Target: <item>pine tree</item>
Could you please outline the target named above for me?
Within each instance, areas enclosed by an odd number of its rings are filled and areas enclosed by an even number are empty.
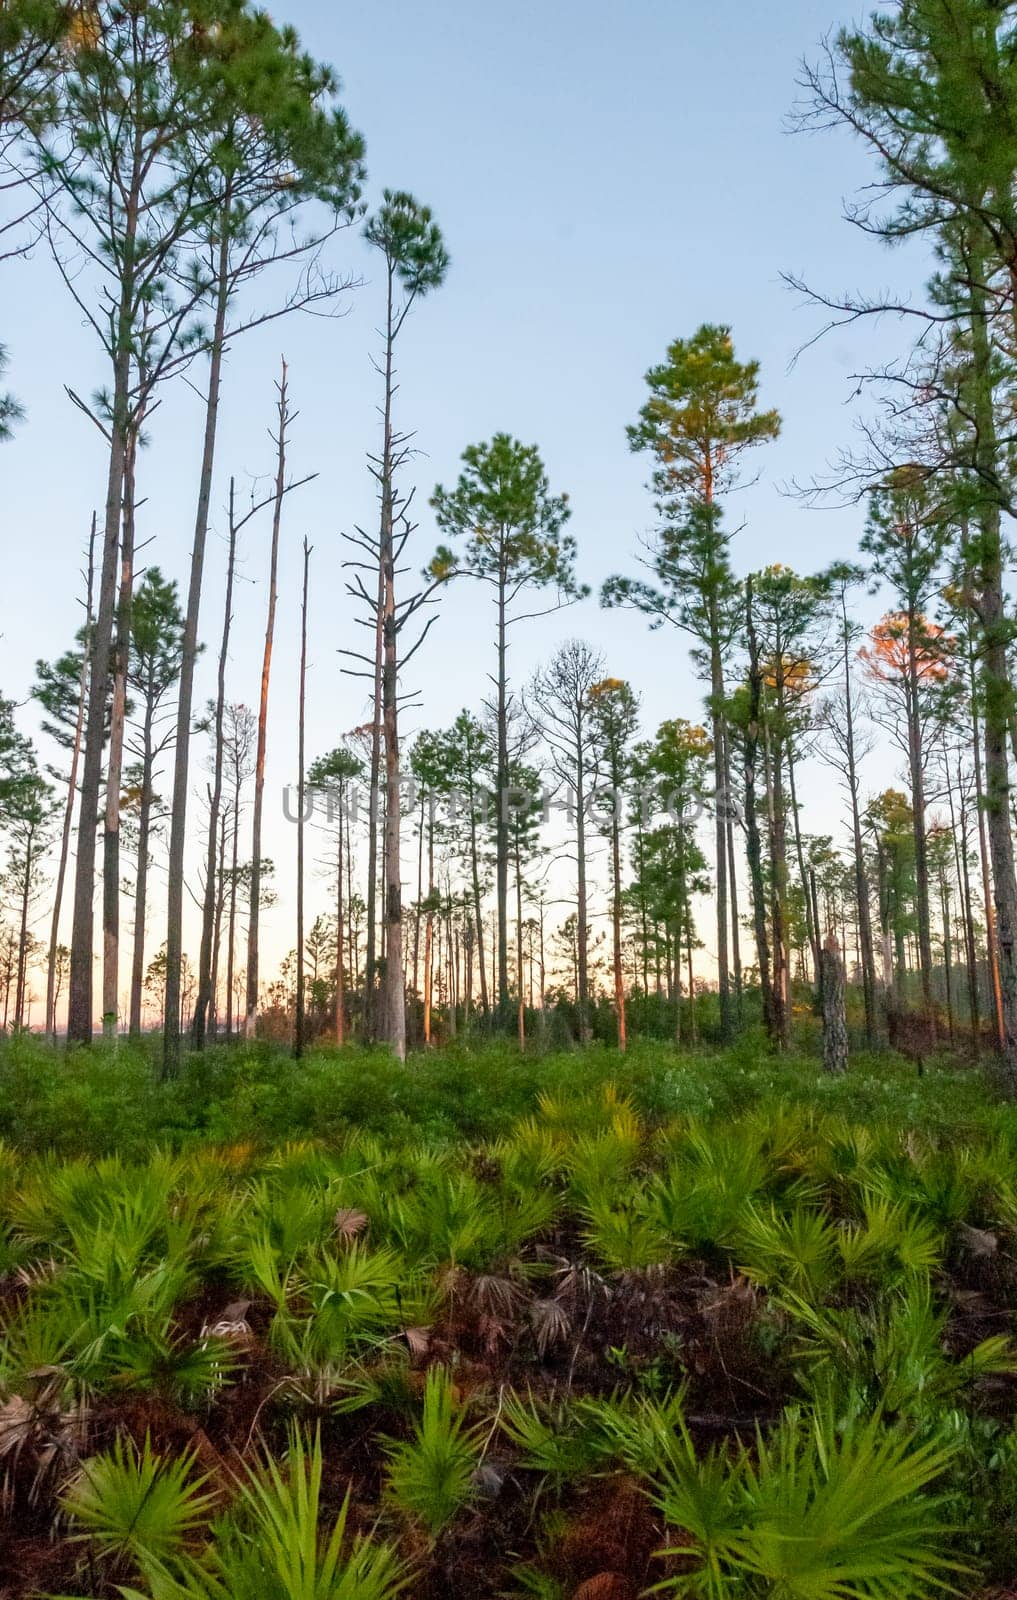
[[[136,699],[132,751],[141,766],[138,799],[137,869],[134,900],[134,932],[128,1029],[133,1037],[141,1033],[141,1012],[145,965],[145,937],[151,829],[157,797],[154,786],[159,759],[172,744],[175,729],[171,714],[167,714],[166,700],[179,678],[183,654],[183,621],[176,584],[163,578],[158,567],[149,569],[134,595],[131,611],[131,658],[127,684]]]
[[[622,959],[622,879],[621,836],[625,787],[631,770],[631,737],[638,710],[638,699],[627,682],[607,677],[591,688],[590,696],[594,733],[610,809],[604,828],[610,841],[611,863],[611,916],[613,940],[613,970],[618,1049],[625,1052],[627,1044],[625,988]]]
[[[737,361],[728,327],[704,325],[689,339],[677,339],[669,346],[666,361],[646,374],[650,395],[627,434],[633,451],[648,451],[656,462],[651,485],[660,522],[655,544],[647,562],[653,582],[615,576],[601,590],[604,605],[632,605],[650,617],[652,627],[668,622],[691,634],[701,648],[708,683],[714,763],[718,983],[722,1034],[729,1038],[732,1028],[729,958],[729,899],[734,885],[729,869],[730,780],[723,715],[724,658],[741,620],[737,587],[730,564],[729,535],[723,525],[720,497],[736,483],[742,454],[778,435],[779,413],[757,409],[759,364]]]
[[[501,432],[487,444],[469,446],[463,454],[464,469],[452,490],[437,485],[432,500],[439,529],[454,542],[439,547],[428,571],[442,582],[464,575],[491,588],[495,612],[496,664],[495,674],[496,788],[497,997],[501,1020],[507,1021],[510,1004],[508,937],[509,824],[503,801],[509,786],[509,720],[514,706],[507,673],[510,629],[586,594],[575,578],[576,541],[563,530],[571,512],[565,495],[553,495],[539,452]],[[523,595],[550,588],[557,592],[553,605],[533,611],[516,609]]]

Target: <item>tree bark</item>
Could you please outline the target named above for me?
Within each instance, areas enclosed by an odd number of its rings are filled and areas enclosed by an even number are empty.
[[[746,851],[750,877],[753,918],[764,1027],[771,1042],[777,1042],[777,1032],[770,967],[770,954],[766,912],[766,894],[756,796],[756,769],[759,745],[763,682],[752,610],[752,589],[750,580],[746,597],[746,616],[749,651],[749,716],[746,729],[744,754]]]
[[[104,1037],[116,1038],[119,1020],[120,880],[120,812],[123,760],[126,732],[127,684],[131,639],[131,616],[134,570],[136,461],[141,418],[139,414],[129,430],[125,455],[119,592],[112,660],[113,687],[108,748],[103,845],[103,930],[102,1017]]]
[[[209,795],[208,832],[196,996],[191,1034],[194,1047],[200,1050],[205,1042],[209,1012],[214,1000],[212,952],[217,891],[216,857],[223,786],[224,752],[223,735],[227,668],[232,615],[237,536],[235,509],[235,480],[230,478],[228,503],[229,540],[223,624],[218,662],[217,685],[213,731],[213,780]]]
[[[875,966],[869,897],[869,885],[865,867],[855,740],[854,735],[853,699],[849,650],[849,635],[846,601],[842,595],[843,658],[846,726],[845,733],[845,749],[851,806],[855,888],[861,958],[866,1039],[867,1048],[874,1051],[878,1042]]]
[[[303,547],[303,575],[301,617],[301,641],[298,698],[298,794],[296,914],[296,989],[294,1055],[299,1060],[303,1057],[305,1041],[304,947],[304,864],[305,822],[304,815],[306,759],[305,744],[305,721],[307,654],[307,618],[310,547],[305,536]]]
[[[506,568],[503,560],[499,575],[497,595],[497,697],[496,862],[497,938],[497,1002],[502,1024],[506,1019],[510,1000],[508,966],[508,889],[509,837],[507,807],[509,779],[507,712]]]
[[[722,1041],[728,1042],[732,1035],[732,1022],[728,954],[727,827],[725,814],[728,802],[725,786],[726,782],[722,704],[724,689],[723,670],[715,601],[710,597],[710,616],[711,729],[713,745],[715,790],[715,823],[717,954],[720,1030]]]
[[[88,695],[94,577],[94,553],[97,517],[93,511],[89,539],[86,589],[86,620],[79,687],[78,705],[72,744],[68,787],[62,826],[57,872],[55,880],[47,970],[46,1029],[48,1036],[56,1043],[56,970],[60,920],[75,802],[77,797],[77,777],[81,752]]]
[[[179,1069],[181,1042],[181,968],[183,956],[183,903],[191,725],[195,668],[199,649],[198,629],[215,455],[229,291],[229,228],[224,224],[220,246],[215,314],[212,334],[204,432],[184,629],[175,741],[167,874],[166,1001],[163,1025],[163,1077],[172,1077]]]
[[[142,997],[144,976],[145,930],[147,911],[147,887],[154,762],[152,720],[154,709],[150,700],[146,705],[142,735],[142,780],[139,819],[137,871],[135,891],[133,943],[129,1015],[129,1036],[139,1038],[142,1030]]]
[[[103,538],[95,627],[91,637],[88,703],[81,780],[73,907],[67,1034],[69,1043],[90,1043],[93,1024],[93,955],[95,864],[105,729],[105,714],[117,593],[116,571],[119,547],[126,451],[130,420],[133,276],[130,269],[137,223],[135,197],[133,230],[127,241],[127,260],[119,304],[113,374],[113,398]]]
[[[1017,882],[1010,818],[1010,784],[1007,744],[1012,695],[1007,658],[1009,626],[1004,599],[1004,564],[999,505],[986,497],[979,508],[979,532],[976,571],[979,619],[982,635],[982,673],[985,773],[985,813],[994,889],[1002,1037],[998,1074],[1001,1089],[1009,1099],[1017,1099]],[[975,377],[976,449],[982,484],[991,483],[997,469],[999,449],[994,427],[990,346],[984,308],[984,291],[973,291],[971,326]]]
[[[286,436],[289,418],[287,364],[283,359],[277,402],[278,431],[276,436],[277,458],[270,558],[268,606],[260,688],[252,830],[252,849],[246,990],[245,1036],[252,1040],[256,1037],[259,1000],[259,923],[261,884],[261,845],[267,734],[267,720],[277,594],[278,553],[283,499],[285,491]]]
[[[844,969],[836,936],[831,931],[821,948],[820,986],[822,1011],[823,1061],[824,1070],[831,1074],[844,1074],[848,1065],[848,1040],[846,1022],[844,986]]]

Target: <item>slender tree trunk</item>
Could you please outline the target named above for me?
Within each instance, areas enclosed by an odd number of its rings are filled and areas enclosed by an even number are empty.
[[[221,960],[222,926],[226,894],[226,866],[227,816],[224,809],[220,815],[219,832],[219,842],[216,865],[216,894],[213,927],[210,998],[207,1033],[214,1037],[218,1033],[220,1020],[219,1003],[219,977]]]
[[[1004,602],[1004,560],[999,506],[987,499],[980,505],[977,562],[978,608],[982,639],[982,673],[985,767],[985,811],[994,890],[1002,1028],[999,1074],[1000,1087],[1008,1098],[1017,1098],[1017,882],[1010,818],[1010,779],[1007,754],[1007,739],[1013,692],[1009,678],[1007,656],[1009,625]],[[999,465],[999,448],[994,429],[991,361],[984,292],[978,287],[973,292],[971,327],[975,373],[976,449],[982,485],[992,482]]]
[[[55,1043],[57,1035],[56,1022],[56,972],[60,919],[77,789],[77,781],[88,699],[94,576],[94,555],[97,517],[93,511],[89,538],[86,589],[86,620],[79,687],[78,704],[72,743],[67,795],[64,810],[57,871],[55,879],[47,969],[46,1033]]]
[[[213,779],[209,795],[207,852],[195,1007],[192,1025],[192,1043],[200,1050],[205,1042],[208,1014],[214,998],[212,970],[213,929],[216,901],[216,854],[223,787],[224,752],[224,719],[227,669],[232,615],[237,536],[235,509],[235,480],[231,477],[229,487],[229,539],[224,614],[218,664],[214,725]]]
[[[851,808],[855,888],[862,975],[866,1046],[873,1051],[878,1042],[875,969],[868,881],[865,867],[854,728],[853,699],[849,650],[849,635],[846,602],[842,596],[842,619],[844,646],[845,725],[845,748]]]
[[[239,839],[241,796],[241,777],[238,759],[232,800],[231,859],[227,935],[227,959],[226,982],[227,1004],[226,1029],[227,1038],[232,1038],[234,1031],[236,934],[239,860]]]
[[[622,963],[622,908],[620,832],[617,803],[621,788],[616,783],[611,835],[613,904],[612,911],[614,990],[618,1032],[618,1047],[623,1053],[627,1047],[625,990]]]
[[[126,732],[127,686],[131,638],[131,618],[134,572],[136,473],[138,439],[141,420],[140,414],[129,431],[125,456],[119,593],[112,659],[113,686],[108,750],[103,845],[103,954],[102,987],[103,1034],[108,1038],[116,1038],[119,1021],[120,881],[120,812],[123,760]]]
[[[298,698],[298,805],[297,838],[296,929],[296,996],[294,1054],[296,1059],[303,1057],[305,1041],[304,946],[304,879],[305,827],[304,810],[306,779],[305,721],[307,654],[307,620],[309,561],[311,549],[305,536],[303,547],[303,574],[301,616],[301,641]]]
[[[987,832],[982,761],[982,736],[975,698],[977,687],[974,678],[974,666],[972,662],[972,747],[981,884],[986,926],[986,955],[997,1043],[1002,1048],[1004,1033],[1000,971]]]
[[[786,914],[788,877],[786,847],[785,810],[783,787],[783,735],[778,727],[771,751],[771,838],[772,916],[774,966],[773,998],[775,1019],[775,1037],[779,1048],[786,1051],[790,1046],[790,1007],[788,935]]]
[[[251,878],[247,961],[245,1034],[248,1039],[256,1038],[259,998],[259,924],[261,889],[261,843],[267,735],[267,720],[277,594],[278,554],[282,507],[285,488],[286,436],[289,418],[287,365],[283,359],[278,392],[277,462],[271,543],[268,606],[260,688],[253,810]]]
[[[479,852],[477,830],[475,777],[471,761],[467,777],[470,818],[471,881],[474,914],[476,925],[477,956],[482,1009],[486,1020],[490,1014],[490,1003],[485,960],[484,937],[479,868]]]
[[[576,787],[577,901],[578,986],[577,1000],[579,1043],[588,1043],[591,1036],[589,1008],[589,928],[585,805],[584,758],[582,735],[580,730],[576,748]]]
[[[710,612],[711,729],[713,745],[715,792],[715,893],[716,899],[718,987],[721,1039],[726,1043],[732,1036],[732,1022],[728,954],[728,895],[726,810],[728,805],[722,707],[724,688],[722,661],[716,605],[711,597]]]
[[[195,667],[199,650],[199,618],[214,466],[229,293],[229,226],[224,220],[219,256],[216,301],[211,345],[204,432],[184,626],[176,724],[167,875],[166,1000],[164,1019],[163,1076],[171,1078],[179,1069],[181,1043],[180,989],[183,954],[183,907],[190,745]]]
[[[379,562],[375,669],[370,767],[367,885],[366,900],[366,937],[364,995],[364,1024],[365,1038],[372,1039],[376,1031],[375,1007],[377,959],[377,899],[380,809],[379,804],[382,738],[382,689],[384,602],[384,572]]]
[[[383,708],[386,786],[384,863],[385,867],[385,1036],[398,1060],[404,1060],[406,1055],[405,974],[403,964],[403,932],[401,886],[401,800],[397,711],[397,635],[394,586],[394,562],[390,539],[386,561],[385,590],[385,655],[383,677]]]
[[[933,1042],[935,1038],[935,1017],[932,988],[932,954],[930,889],[928,859],[924,759],[919,699],[919,667],[916,634],[918,623],[912,608],[908,610],[908,654],[907,697],[908,744],[915,856],[917,933],[923,1008]]]
[[[433,993],[434,897],[435,888],[434,873],[434,817],[433,806],[429,804],[428,812],[427,859],[428,863],[427,884],[428,903],[425,927],[424,954],[423,1029],[425,1045],[431,1043]]]
[[[336,1012],[335,1035],[337,1047],[343,1048],[345,1040],[345,992],[344,907],[344,884],[343,880],[344,864],[343,819],[345,790],[342,786],[339,797],[339,813],[337,841],[336,911],[337,915],[336,977]]]
[[[722,720],[724,739],[724,766],[725,770],[724,791],[728,799],[726,806],[726,824],[729,898],[731,919],[731,953],[734,996],[734,1015],[737,1025],[741,1027],[743,1016],[742,991],[742,969],[740,947],[740,926],[734,827],[733,789],[730,733],[725,716]]]
[[[746,615],[749,650],[749,713],[744,747],[746,852],[750,878],[753,918],[764,1027],[771,1041],[776,1042],[777,1036],[770,968],[770,955],[766,913],[766,896],[756,794],[756,769],[759,745],[763,682],[752,610],[752,589],[749,581],[746,599]]]
[[[525,1006],[523,960],[523,937],[521,860],[517,825],[515,845],[516,911],[516,958],[518,997],[517,1016],[519,1049],[524,1052],[526,1043],[525,1020]]]
[[[29,932],[29,913],[31,901],[32,879],[35,862],[35,829],[30,829],[27,834],[25,845],[24,872],[20,900],[19,935],[16,980],[14,1021],[15,1031],[20,1031],[24,1024]]]
[[[818,992],[821,979],[821,944],[817,913],[810,888],[810,874],[806,866],[798,805],[793,741],[789,736],[787,748],[788,787],[796,856],[802,888],[805,913],[806,934],[812,959],[813,979]]]
[[[137,870],[135,890],[133,944],[129,1009],[129,1033],[132,1038],[140,1037],[142,1029],[142,999],[144,976],[145,934],[147,911],[147,889],[154,761],[152,722],[154,705],[149,698],[145,711],[142,735],[142,786],[139,817]]]
[[[975,936],[972,895],[968,862],[968,831],[962,772],[958,761],[958,788],[960,807],[960,822],[959,835],[955,825],[953,796],[947,764],[948,793],[951,815],[951,825],[954,832],[956,867],[962,901],[969,1002],[969,1021],[975,1053],[980,1049],[981,1037],[977,948]]]
[[[422,994],[420,983],[420,935],[424,894],[424,882],[423,869],[425,842],[425,815],[427,807],[428,795],[422,795],[418,825],[417,878],[416,913],[414,919],[413,954],[413,975],[412,990],[415,999]]]
[[[383,453],[381,475],[381,520],[379,541],[382,611],[382,636],[381,705],[385,775],[384,892],[385,973],[384,992],[385,1036],[398,1060],[406,1059],[406,1010],[401,877],[402,863],[402,804],[399,764],[398,704],[398,626],[395,587],[395,521],[393,439],[392,423],[394,318],[394,262],[388,260]]]
[[[507,711],[506,575],[504,560],[499,575],[497,601],[497,771],[496,817],[497,1001],[502,1023],[506,1020],[509,1003],[508,946],[508,886],[509,840],[507,805],[509,774]]]
[[[945,993],[949,1037],[951,1049],[955,1046],[955,1029],[953,999],[952,968],[952,944],[950,898],[950,888],[945,872],[941,867],[939,875],[939,893],[943,934],[942,940],[944,967]]]
[[[90,1043],[93,1024],[93,960],[95,861],[105,734],[105,711],[117,593],[117,558],[119,553],[125,463],[130,426],[130,391],[134,288],[133,259],[137,225],[137,189],[128,204],[130,221],[125,246],[125,260],[116,325],[109,458],[97,608],[90,644],[89,687],[81,781],[72,922],[67,1035],[69,1043]]]

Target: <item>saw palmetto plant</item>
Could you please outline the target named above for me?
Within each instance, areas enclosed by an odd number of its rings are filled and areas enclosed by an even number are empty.
[[[428,1595],[481,1547],[504,1594],[609,1594],[608,1580],[708,1600],[898,1600],[974,1591],[978,1569],[1000,1576],[1017,1553],[1017,1474],[1005,1419],[1017,1384],[1013,1315],[1017,1222],[1012,1176],[997,1169],[1010,1137],[992,1125],[962,1148],[932,1127],[911,1136],[884,1122],[783,1100],[728,1116],[672,1116],[655,1128],[623,1098],[599,1091],[583,1102],[559,1092],[486,1144],[357,1133],[262,1148],[201,1146],[144,1160],[33,1158],[19,1170],[0,1152],[8,1272],[0,1302],[0,1487],[5,1514],[45,1530],[53,1551],[66,1550],[64,1592],[154,1600],[378,1600],[406,1591]]]

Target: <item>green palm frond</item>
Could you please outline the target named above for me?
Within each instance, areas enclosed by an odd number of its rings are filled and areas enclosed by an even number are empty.
[[[449,1375],[442,1368],[433,1368],[427,1373],[422,1414],[409,1441],[388,1440],[385,1447],[388,1458],[387,1482],[390,1495],[399,1508],[419,1522],[432,1538],[437,1537],[472,1498],[475,1468],[479,1465],[481,1447],[479,1429],[468,1427],[457,1404]]]
[[[89,1540],[103,1557],[162,1558],[176,1553],[207,1521],[216,1497],[204,1491],[208,1477],[193,1475],[194,1459],[190,1454],[167,1460],[154,1455],[148,1437],[140,1451],[118,1438],[109,1451],[84,1461],[61,1501],[76,1529],[75,1537]]]

